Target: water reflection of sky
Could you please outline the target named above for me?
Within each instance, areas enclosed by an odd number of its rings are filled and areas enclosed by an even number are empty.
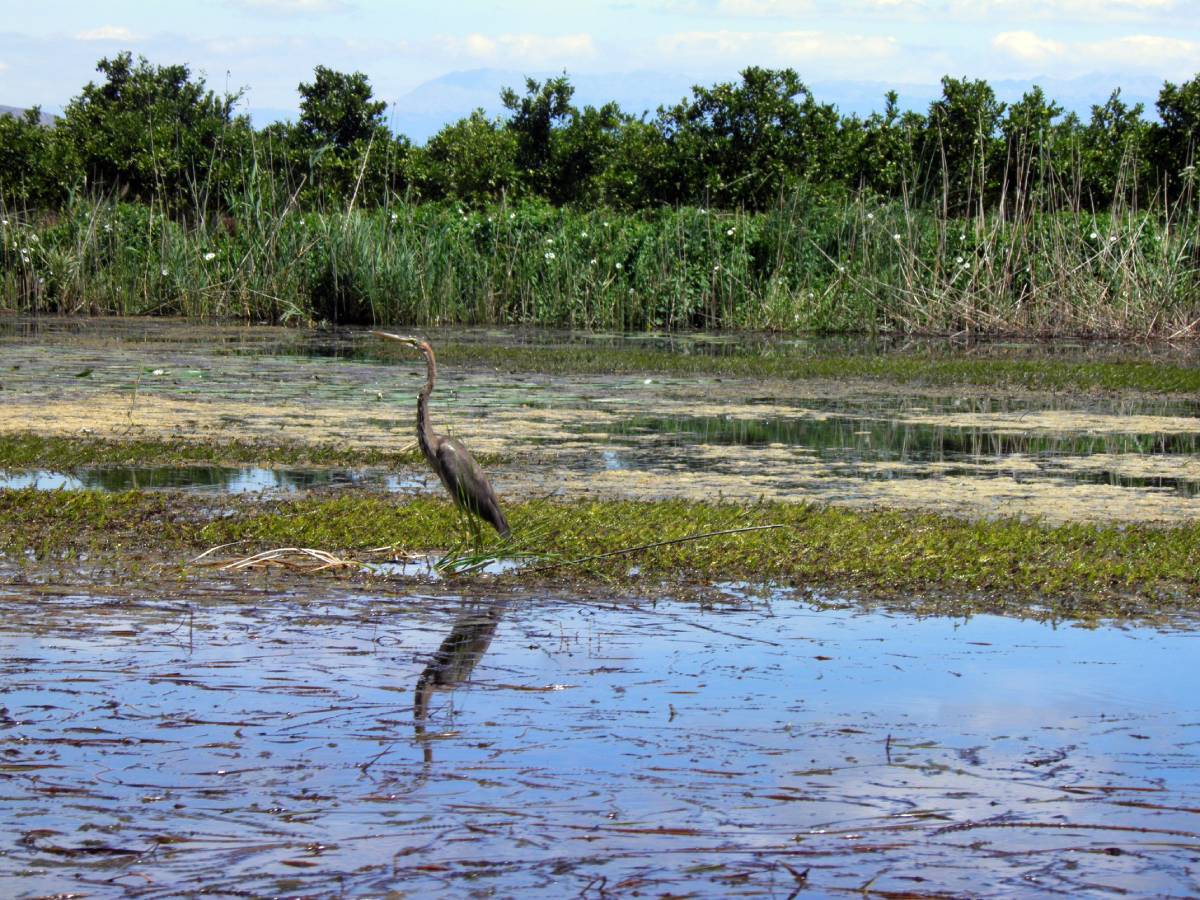
[[[0,489],[79,490],[113,491],[171,489],[232,494],[267,492],[291,493],[321,487],[364,487],[396,492],[420,490],[428,486],[424,477],[407,477],[366,470],[310,469],[277,469],[248,466],[224,466],[186,465],[167,467],[108,466],[81,468],[68,473],[45,470],[21,471],[0,471]]]
[[[782,863],[811,869],[809,886],[819,891],[852,889],[874,876],[876,890],[935,888],[962,893],[1097,889],[1186,894],[1193,890],[1200,800],[1200,705],[1191,683],[1198,633],[1112,627],[1081,629],[984,616],[965,621],[809,608],[787,595],[705,610],[671,602],[636,608],[541,597],[493,606],[450,597],[322,593],[310,586],[291,593],[215,591],[235,602],[180,596],[135,603],[82,596],[24,599],[17,588],[0,597],[0,656],[6,687],[0,742],[10,766],[1,825],[9,835],[49,827],[67,844],[84,831],[137,847],[164,832],[182,841],[141,869],[162,885],[236,886],[269,893],[340,882],[359,894],[399,879],[423,892],[465,890],[482,876],[501,893],[578,893],[592,880],[655,876],[659,887],[723,894],[721,877],[739,870],[758,891],[790,882]],[[500,621],[482,660],[458,660],[432,696],[424,733],[414,733],[413,691],[451,632],[485,608],[495,609]],[[62,872],[27,848],[0,857],[0,888],[64,885]],[[70,871],[86,871],[100,861],[75,858]],[[319,855],[303,850],[316,839],[327,846]],[[55,786],[88,793],[44,793]]]

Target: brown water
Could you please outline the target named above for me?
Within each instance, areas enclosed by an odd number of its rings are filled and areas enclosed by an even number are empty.
[[[788,895],[794,890],[1017,894],[1063,892],[1193,895],[1200,890],[1200,703],[1193,687],[1198,632],[1107,627],[1088,630],[989,617],[957,622],[866,612],[777,592],[755,597],[731,586],[709,606],[605,597],[426,595],[398,587],[351,588],[327,583],[196,583],[127,596],[110,591],[10,585],[0,597],[0,661],[6,690],[0,711],[0,893],[155,896],[204,890],[259,895],[310,893],[525,896],[628,894]]]

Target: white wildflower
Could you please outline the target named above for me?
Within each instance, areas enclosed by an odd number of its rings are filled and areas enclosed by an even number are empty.
[[[895,232],[892,236],[894,240],[898,242],[902,240],[901,234]]]
[[[734,227],[730,227],[726,232],[727,236],[733,236],[735,232],[736,228]]]
[[[594,265],[593,266],[598,264],[598,262],[597,258],[594,258],[590,259],[590,265]]]
[[[1093,231],[1092,231],[1089,236],[1091,240],[1096,240],[1099,236],[1097,232]]]
[[[545,259],[549,261],[554,260],[556,257],[555,253],[551,251],[547,251],[544,255]]]
[[[209,261],[214,260],[216,256],[215,252],[205,252],[204,257],[203,257],[205,261]]]
[[[964,260],[962,256],[958,256],[955,260],[956,264],[962,264]]]
[[[39,241],[39,237],[35,234],[31,234],[30,237],[30,241],[33,243],[38,243]]]
[[[549,237],[548,236],[545,240],[545,244],[551,245],[554,243],[554,239]]]
[[[105,223],[104,227],[104,231],[107,232],[111,232],[112,228],[111,224],[107,223]]]
[[[718,272],[722,269],[721,268],[720,264],[716,264],[717,265],[714,265],[713,270],[714,272]]]
[[[393,223],[397,222],[399,217],[397,213],[393,212],[390,217],[391,222]]]
[[[623,265],[620,261],[615,264],[615,268],[618,270],[622,270],[623,269]]]
[[[845,273],[846,270],[844,265],[839,265],[838,268],[839,273]]]
[[[510,221],[515,220],[516,216],[515,213],[510,213],[509,218]]]
[[[869,221],[873,221],[874,217],[873,213],[868,212],[865,218]]]
[[[603,223],[603,227],[607,228],[610,227],[610,223],[608,221],[604,221]]]
[[[161,275],[164,277],[168,276],[168,271],[166,268],[162,268],[161,271]]]
[[[579,235],[581,239],[585,239],[588,237],[588,233],[586,231],[582,231]]]

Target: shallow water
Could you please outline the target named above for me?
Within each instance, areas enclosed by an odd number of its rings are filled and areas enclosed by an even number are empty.
[[[968,477],[1004,477],[1016,480],[1050,479],[1071,483],[1105,484],[1136,489],[1170,490],[1186,497],[1200,497],[1200,467],[1188,476],[1140,475],[1122,471],[1119,458],[1114,465],[1072,466],[1091,457],[1154,457],[1159,460],[1188,459],[1200,451],[1200,432],[1182,433],[1013,432],[1005,424],[993,429],[913,422],[889,417],[887,411],[842,410],[843,404],[830,404],[829,414],[819,417],[770,416],[757,419],[727,416],[635,417],[608,426],[611,441],[636,448],[652,445],[661,456],[663,447],[684,465],[693,458],[697,467],[720,467],[721,457],[690,457],[687,450],[695,445],[799,448],[818,457],[840,474],[869,479]],[[613,452],[604,459],[608,468],[638,467],[647,451]],[[899,463],[889,467],[859,464],[880,462]],[[959,463],[953,466],[927,464]]]
[[[1069,392],[999,392],[993,388],[917,388],[878,381],[765,381],[727,378],[517,374],[444,365],[432,403],[435,427],[465,440],[474,452],[504,459],[487,468],[504,500],[547,495],[749,500],[776,499],[923,510],[973,517],[1019,515],[1053,521],[1192,522],[1200,516],[1200,406],[1194,398]],[[396,450],[412,442],[412,403],[424,374],[419,362],[357,330],[309,331],[146,320],[0,320],[0,340],[6,365],[0,373],[0,431],[207,442],[224,440]],[[920,352],[932,357],[975,356],[1196,362],[1196,347],[1163,345],[910,342],[901,347],[886,339],[781,339],[765,336],[633,335],[479,329],[431,332],[432,340],[552,347],[660,345],[680,353],[745,352],[748,346],[769,354]],[[291,491],[324,484],[367,490],[439,489],[418,465],[393,482],[374,472],[337,471],[296,477],[231,469],[216,472],[112,473],[104,479],[81,472],[9,473],[9,483],[94,488],[178,484],[194,489]]]
[[[114,492],[133,490],[183,490],[193,492],[233,494],[254,493],[292,493],[319,488],[359,488],[397,492],[424,490],[428,488],[427,478],[405,477],[369,470],[297,468],[279,469],[249,466],[182,465],[178,466],[103,466],[81,467],[71,471],[38,470],[0,471],[0,489],[87,490]]]
[[[989,617],[955,622],[814,606],[786,593],[747,598],[735,587],[706,608],[680,603],[639,604],[604,598],[418,596],[401,587],[227,582],[143,589],[137,598],[60,586],[7,586],[0,595],[0,664],[6,688],[0,711],[0,891],[6,895],[78,891],[137,896],[199,889],[274,894],[339,891],[561,896],[672,892],[714,896],[850,890],[1017,894],[1033,891],[1189,895],[1200,891],[1200,705],[1192,681],[1198,632],[1111,627],[1088,630]]]

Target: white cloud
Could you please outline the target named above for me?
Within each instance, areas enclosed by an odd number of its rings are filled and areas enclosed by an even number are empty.
[[[297,14],[304,15],[308,14],[337,13],[348,11],[351,7],[349,3],[344,0],[234,0],[234,5],[252,10],[270,13],[290,15]]]
[[[79,32],[75,36],[76,40],[85,41],[137,41],[140,37],[125,26],[104,25],[96,28]]]
[[[1184,71],[1193,73],[1200,70],[1200,42],[1178,38],[1149,35],[1132,35],[1115,39],[1095,42],[1080,45],[1080,49],[1087,62],[1092,65],[1099,63],[1114,63],[1134,69],[1155,72],[1162,70]]]
[[[1002,17],[1010,21],[1017,17],[1069,20],[1091,24],[1108,21],[1153,20],[1166,21],[1168,14],[1182,14],[1181,6],[1196,6],[1193,2],[1174,0],[951,0],[950,5],[956,13],[966,17]]]
[[[443,50],[455,56],[486,63],[520,65],[534,68],[568,66],[596,57],[596,47],[590,35],[584,33],[557,36],[536,34],[504,34],[492,36],[479,33],[473,33],[460,37],[443,37],[438,42]]]
[[[997,34],[991,43],[994,48],[1020,61],[1034,63],[1040,63],[1061,57],[1066,48],[1062,43],[1052,40],[1041,38],[1029,31],[1013,31]]]
[[[667,62],[733,70],[748,64],[795,67],[807,76],[838,74],[880,74],[887,62],[896,59],[900,48],[895,38],[796,30],[771,32],[722,30],[680,32],[658,39],[658,52]]]
[[[1187,77],[1200,69],[1200,42],[1187,39],[1154,35],[1131,35],[1102,40],[1066,43],[1041,37],[1031,31],[1013,31],[997,34],[992,41],[993,48],[1016,61],[1059,74],[1080,74],[1088,71],[1117,69],[1171,77]]]
[[[733,16],[792,16],[813,11],[814,5],[813,0],[719,0],[717,7],[719,12]]]
[[[1189,15],[1198,12],[1196,0],[841,0],[709,0],[692,0],[692,13],[712,12],[736,18],[770,17],[791,18],[819,14],[823,23],[839,18],[867,18],[880,15],[908,18],[933,16],[940,18],[951,17],[964,20],[1001,19],[1007,22],[1024,18],[1084,20],[1090,23],[1100,21],[1163,20],[1168,15]]]

